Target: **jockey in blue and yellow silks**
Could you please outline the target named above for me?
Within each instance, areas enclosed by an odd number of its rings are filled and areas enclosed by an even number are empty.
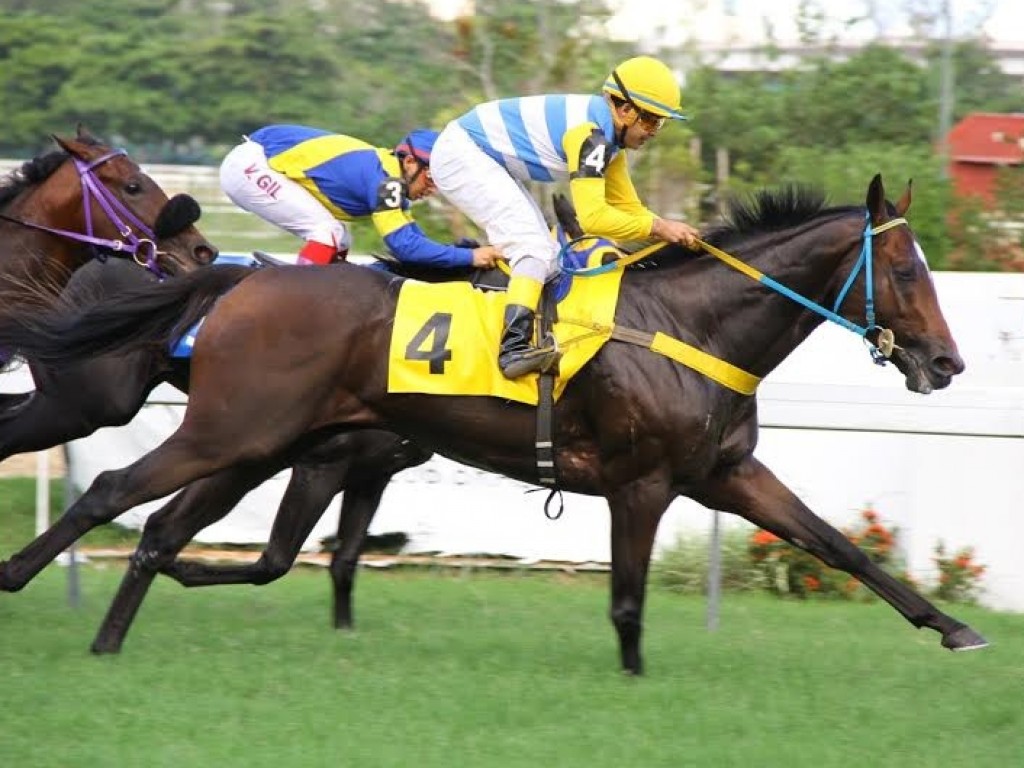
[[[532,345],[534,320],[543,282],[555,272],[557,249],[540,210],[523,184],[530,181],[548,182],[567,178],[580,224],[586,233],[615,240],[654,238],[694,246],[698,231],[686,223],[660,217],[642,205],[631,179],[623,149],[637,149],[653,138],[667,119],[685,119],[680,112],[680,88],[669,67],[655,59],[641,55],[621,63],[608,76],[601,95],[538,95],[482,103],[446,126],[435,143],[431,170],[440,193],[486,231],[490,243],[500,248],[512,265],[498,364],[508,379],[546,368],[554,355]]]
[[[359,139],[309,127],[294,125],[269,125],[254,132],[228,153],[221,165],[220,178],[223,191],[238,206],[305,240],[298,262],[320,264],[344,259],[351,245],[351,234],[345,222],[369,217],[392,254],[401,261],[446,268],[469,266],[492,267],[500,254],[492,245],[472,249],[439,243],[427,237],[409,214],[410,201],[430,196],[435,190],[430,171],[431,152],[438,133],[420,128],[411,132],[393,150],[375,147]]]

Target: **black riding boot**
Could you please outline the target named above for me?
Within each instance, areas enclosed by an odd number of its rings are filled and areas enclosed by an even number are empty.
[[[505,378],[516,379],[526,374],[546,370],[557,358],[557,352],[554,347],[535,348],[533,344],[535,312],[527,307],[516,304],[510,304],[505,307],[503,323],[503,329],[498,359],[498,364]]]

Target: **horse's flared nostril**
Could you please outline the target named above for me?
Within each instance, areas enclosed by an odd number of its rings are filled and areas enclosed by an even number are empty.
[[[193,257],[196,262],[203,265],[209,265],[215,260],[219,252],[217,248],[208,243],[204,243],[193,248]]]
[[[944,355],[933,357],[931,364],[933,371],[943,376],[951,377],[962,373],[965,368],[964,360],[958,355],[948,356]]]

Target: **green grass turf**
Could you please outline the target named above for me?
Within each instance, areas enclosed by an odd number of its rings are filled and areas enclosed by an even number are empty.
[[[618,674],[617,644],[607,616],[605,578],[426,571],[360,572],[354,633],[336,632],[328,626],[328,583],[324,571],[302,568],[268,587],[225,587],[191,591],[159,580],[119,657],[92,657],[86,649],[121,576],[122,564],[83,568],[84,605],[76,611],[67,606],[65,570],[51,567],[19,594],[0,594],[0,766],[499,766],[506,768],[549,766],[798,766],[987,767],[1019,765],[1024,749],[1024,709],[1019,702],[1024,663],[1024,617],[964,607],[953,611],[995,642],[990,650],[950,654],[931,631],[913,629],[884,604],[782,601],[764,595],[725,596],[720,630],[710,635],[703,627],[703,601],[654,590],[648,602],[645,641],[647,675],[635,680]]]

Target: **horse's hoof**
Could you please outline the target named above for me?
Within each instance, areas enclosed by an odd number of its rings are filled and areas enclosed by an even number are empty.
[[[943,636],[942,641],[943,646],[953,651],[966,651],[979,649],[987,647],[989,643],[985,638],[968,626],[965,625]]]
[[[121,650],[120,644],[112,644],[107,642],[95,641],[90,647],[90,652],[95,655],[110,655],[119,654]]]
[[[8,565],[7,561],[0,561],[0,591],[9,592],[14,592],[19,589],[8,575]]]

